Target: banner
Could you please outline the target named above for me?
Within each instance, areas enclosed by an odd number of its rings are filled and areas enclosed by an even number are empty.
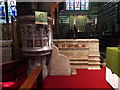
[[[43,12],[35,11],[35,24],[48,24],[47,21],[47,12]]]

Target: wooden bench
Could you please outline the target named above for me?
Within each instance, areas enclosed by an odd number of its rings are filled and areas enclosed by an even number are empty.
[[[27,89],[31,89],[34,83],[36,82],[37,86],[37,88],[42,89],[42,73],[41,73],[43,66],[36,66],[36,67],[28,77],[24,82],[20,88],[19,90]]]
[[[32,88],[42,88],[42,75],[41,70],[42,72],[42,66],[36,66],[36,67],[33,71],[28,77],[27,75],[28,65],[28,61],[26,60],[23,60],[19,61],[12,61],[4,63],[0,63],[0,66],[3,68],[0,68],[0,71],[3,73],[0,73],[0,74],[2,77],[2,81],[0,82],[0,86],[3,86],[0,88],[6,89],[10,89],[8,88],[13,89],[14,89],[29,88],[27,89]],[[41,83],[38,83],[39,82]]]

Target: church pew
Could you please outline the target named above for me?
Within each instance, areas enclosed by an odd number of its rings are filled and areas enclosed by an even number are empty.
[[[30,81],[32,81],[32,84],[31,85],[33,85],[31,88],[38,88],[38,87],[41,88],[42,87],[42,83],[41,84],[37,83],[42,80],[42,73],[40,73],[42,69],[42,66],[38,66],[38,67],[36,67],[36,69],[30,74],[30,77],[29,77],[29,75],[27,76],[27,70],[28,70],[28,63],[27,60],[22,60],[22,61],[12,61],[7,63],[2,63],[0,65],[2,67],[0,70],[2,73],[0,73],[2,77],[2,81],[0,81],[0,86],[2,86],[1,88],[4,90],[4,89],[7,89],[10,88],[10,89],[17,89],[18,90],[20,87],[22,88],[21,85],[23,84],[24,85],[23,83],[24,83],[24,81],[26,81],[27,77],[30,78]],[[34,83],[36,79],[38,82]],[[31,80],[31,79],[34,79],[34,80]],[[37,87],[37,86],[39,86]],[[32,78],[31,77],[32,77]],[[34,84],[33,83],[34,83]]]
[[[2,80],[0,81],[0,85],[1,85],[3,89],[10,88],[19,88],[27,77],[28,64],[27,60],[22,60],[20,61],[12,61],[4,63],[2,63],[1,62],[0,67],[2,67],[0,70],[1,71],[0,75],[2,76]]]
[[[36,67],[28,77],[22,85],[19,90],[25,89],[29,89],[33,87],[33,86],[36,81],[37,87],[37,88],[42,89],[42,73],[41,72],[43,67],[41,66],[36,66]]]

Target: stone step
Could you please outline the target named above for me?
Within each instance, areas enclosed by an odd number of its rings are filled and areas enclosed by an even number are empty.
[[[71,68],[71,71],[72,75],[76,75],[77,73],[76,69]]]
[[[100,54],[89,54],[89,57],[100,57]]]
[[[73,65],[88,65],[89,61],[70,61],[70,64]]]
[[[87,49],[88,50],[90,48],[86,47],[77,48],[73,47],[59,47],[59,50],[82,50]]]
[[[89,66],[88,69],[91,70],[100,70],[101,69],[100,66]]]
[[[83,63],[87,64],[85,63],[89,63],[89,61],[70,61],[70,63],[75,63],[76,64]]]
[[[100,62],[100,58],[99,60],[89,60],[89,62]]]
[[[88,59],[72,59],[69,61],[73,62],[71,61],[80,62],[88,62],[90,60]]]
[[[70,65],[90,65],[87,63],[70,63]]]
[[[68,61],[90,61],[86,59],[74,59],[76,60],[72,59]]]
[[[83,57],[79,58],[69,58],[70,61],[78,61],[87,60],[88,62],[89,58],[87,57]]]
[[[98,57],[89,57],[89,61],[100,61],[100,58]]]
[[[106,63],[101,63],[101,64],[104,68],[106,65]]]
[[[80,68],[84,69],[88,69],[88,65],[71,65],[71,68],[76,69],[82,69]]]
[[[96,66],[86,65],[71,65],[71,68],[74,69],[86,69],[93,70],[97,70],[101,69],[100,66]]]
[[[101,63],[99,62],[90,62],[88,63],[91,67],[91,65],[101,65]]]

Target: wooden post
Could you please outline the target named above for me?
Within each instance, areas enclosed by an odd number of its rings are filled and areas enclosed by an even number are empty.
[[[15,21],[13,21],[13,17],[11,17],[11,26],[12,32],[11,30],[12,34],[11,32],[12,36],[11,34],[12,38],[12,60],[21,60],[20,53],[20,49],[18,41],[18,34],[17,29],[17,25]]]
[[[14,32],[13,21],[13,17],[11,15],[11,33],[12,45],[11,43],[12,47],[11,45],[12,49],[12,60],[15,60],[15,55],[16,57],[15,50],[15,45],[14,41],[15,43],[14,38]]]
[[[51,2],[50,7],[51,18],[55,21],[55,27],[56,25],[55,30],[56,31],[53,31],[54,36],[55,36],[59,33],[59,29],[58,31],[59,27],[58,23],[59,25],[58,12],[59,8],[58,7],[59,2]],[[52,27],[53,25],[53,20],[52,22]],[[56,18],[55,16],[56,13]]]

